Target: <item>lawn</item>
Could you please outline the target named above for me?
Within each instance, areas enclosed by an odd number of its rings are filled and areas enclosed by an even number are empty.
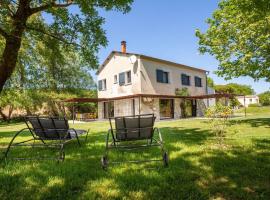
[[[218,145],[215,136],[211,133],[208,121],[199,119],[188,119],[173,121],[156,122],[156,126],[160,128],[165,142],[165,146],[169,153],[170,159],[169,167],[164,168],[161,162],[156,163],[110,165],[107,171],[101,169],[100,159],[104,152],[105,142],[105,134],[109,126],[107,122],[93,122],[75,125],[76,128],[91,128],[91,133],[88,141],[80,149],[74,141],[66,146],[66,160],[60,164],[54,161],[10,161],[1,164],[0,173],[0,199],[96,199],[270,199],[270,108],[264,108],[258,112],[252,107],[248,112],[248,118],[235,118],[231,120],[226,138],[222,147]],[[2,151],[16,131],[24,127],[23,123],[13,123],[10,125],[0,124],[0,147]],[[160,154],[159,150],[154,148],[143,153],[139,151],[133,153],[113,152],[109,155],[111,159],[144,158],[158,158]],[[23,149],[15,154],[26,154],[34,150]],[[43,153],[52,154],[52,152],[38,150],[33,153]],[[30,136],[26,134],[19,139],[24,139]]]

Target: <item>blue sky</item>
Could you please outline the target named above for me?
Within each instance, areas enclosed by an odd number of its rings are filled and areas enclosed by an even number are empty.
[[[143,54],[184,64],[205,69],[211,71],[210,75],[214,80],[216,84],[224,84],[232,82],[251,85],[257,93],[269,90],[270,84],[262,80],[255,83],[252,78],[239,78],[227,81],[211,73],[217,69],[218,63],[214,58],[208,55],[200,55],[198,51],[198,40],[195,36],[195,29],[197,28],[203,31],[207,29],[206,19],[211,16],[212,12],[217,8],[218,0],[134,0],[131,11],[127,14],[112,11],[108,12],[102,11],[99,13],[107,20],[103,27],[106,31],[109,45],[105,48],[101,48],[98,54],[101,64],[112,50],[120,50],[120,43],[123,39],[127,41],[127,51],[137,53]]]

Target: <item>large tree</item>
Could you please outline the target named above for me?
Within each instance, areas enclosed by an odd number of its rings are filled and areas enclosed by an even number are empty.
[[[80,59],[81,64],[88,65],[95,69],[98,65],[96,54],[100,46],[105,46],[107,43],[105,32],[101,27],[105,20],[98,14],[98,9],[102,8],[106,10],[110,10],[114,9],[119,11],[126,12],[130,10],[130,5],[133,0],[41,0],[0,0],[0,47],[3,46],[0,50],[1,55],[0,60],[0,94],[5,84],[15,70],[24,37],[33,38],[35,42],[39,41],[47,45],[51,50],[63,49],[77,52]],[[47,23],[41,14],[42,12],[46,13],[50,19]],[[53,39],[51,42],[44,42],[47,36]],[[73,12],[72,6],[78,12]],[[56,44],[56,48],[51,46]],[[61,43],[61,47],[57,46]]]
[[[207,20],[209,26],[206,32],[203,33],[197,29],[196,34],[199,39],[199,49],[201,53],[208,53],[214,56],[219,62],[219,66],[216,73],[228,79],[241,76],[249,76],[256,80],[261,78],[265,78],[270,82],[270,0],[222,0],[219,4],[219,8],[213,13],[212,17]]]
[[[255,94],[255,93],[252,87],[248,85],[244,85],[235,83],[228,83],[230,84],[222,85],[215,85],[214,88],[217,93],[227,93],[231,94],[246,95],[251,95]]]

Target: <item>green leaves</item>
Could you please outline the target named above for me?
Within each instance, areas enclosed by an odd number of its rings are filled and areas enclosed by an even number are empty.
[[[261,78],[265,78],[270,81],[270,23],[270,1],[266,0],[224,0],[219,3],[219,8],[213,13],[212,18],[207,20],[209,26],[208,30],[204,33],[196,29],[196,35],[199,39],[199,50],[202,54],[207,53],[214,56],[219,62],[218,70],[216,71],[217,75],[222,76],[227,79],[230,79],[234,77],[245,76],[249,76],[257,80]]]

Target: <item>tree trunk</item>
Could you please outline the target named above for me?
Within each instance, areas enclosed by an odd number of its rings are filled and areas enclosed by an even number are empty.
[[[13,36],[6,39],[6,44],[3,52],[2,57],[0,64],[0,75],[1,73],[0,80],[0,94],[6,82],[11,76],[13,72],[15,69],[18,56],[19,50],[21,46],[21,39],[23,32],[21,29],[19,34],[17,34],[17,37]]]
[[[0,62],[0,95],[2,91],[5,84],[12,74],[15,69],[18,57],[18,55],[21,45],[22,37],[25,30],[27,20],[29,16],[30,2],[29,0],[20,0],[19,3],[17,12],[14,15],[12,19],[13,20],[10,34],[9,34],[5,38],[5,46]]]
[[[7,116],[2,112],[2,108],[0,108],[0,114],[3,120],[3,121],[7,121]]]

